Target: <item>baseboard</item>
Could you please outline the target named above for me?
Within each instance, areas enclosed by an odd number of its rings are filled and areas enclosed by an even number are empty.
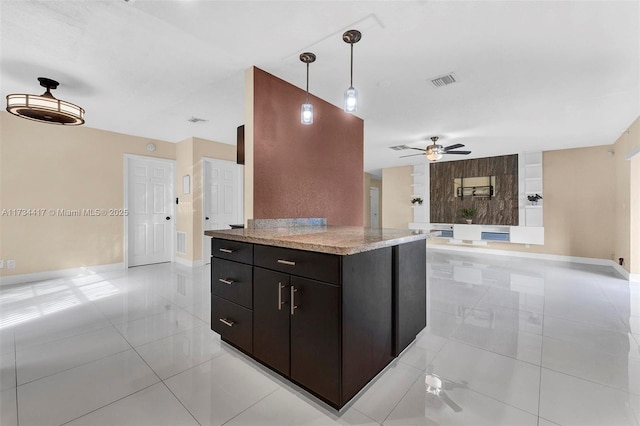
[[[5,276],[0,277],[0,286],[12,285],[58,278],[66,278],[80,275],[84,275],[109,271],[120,269],[124,269],[124,263],[115,263],[113,264],[86,266],[82,267],[40,272],[24,274]]]
[[[205,265],[203,260],[194,260],[194,261],[182,258],[176,256],[175,259],[175,263],[185,266],[190,267],[197,267]]]
[[[611,267],[622,277],[628,281],[640,282],[640,274],[631,274],[614,261],[609,259],[592,258],[571,256],[549,254],[524,252],[504,250],[479,248],[476,246],[472,247],[464,246],[453,246],[441,244],[429,244],[427,241],[427,248],[431,250],[456,251],[462,252],[488,254],[517,257],[520,258],[530,258],[542,260],[547,260],[596,265],[607,266]]]

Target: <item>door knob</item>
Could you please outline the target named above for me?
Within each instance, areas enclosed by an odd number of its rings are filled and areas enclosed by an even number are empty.
[[[209,217],[205,217],[205,220],[209,220],[210,218]]]
[[[169,215],[168,217],[167,215],[166,220],[170,220],[171,219]]]

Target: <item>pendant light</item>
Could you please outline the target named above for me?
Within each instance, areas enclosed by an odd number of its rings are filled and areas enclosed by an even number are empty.
[[[301,107],[301,123],[305,125],[309,125],[313,123],[313,105],[309,103],[309,64],[314,62],[316,59],[316,55],[310,52],[305,52],[300,55],[300,60],[304,63],[306,63],[306,78],[306,101]]]
[[[357,112],[358,94],[357,90],[353,86],[353,45],[358,42],[361,38],[361,32],[357,30],[347,30],[343,35],[343,41],[351,45],[351,52],[350,75],[350,84],[349,88],[345,91],[344,98],[344,111],[348,113],[353,113]]]
[[[11,94],[6,97],[7,101],[7,105],[6,110],[10,113],[20,117],[45,123],[67,125],[71,126],[84,124],[84,109],[72,103],[56,99],[49,90],[56,89],[59,84],[57,81],[47,78],[39,77],[40,85],[46,88],[46,92],[41,95],[19,94]]]

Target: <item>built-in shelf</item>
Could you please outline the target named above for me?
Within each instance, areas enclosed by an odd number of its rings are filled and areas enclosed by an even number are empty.
[[[420,183],[415,183],[410,185],[413,187],[417,187],[424,186],[424,184]]]
[[[526,196],[539,194],[541,197],[543,194],[543,155],[541,151],[535,152],[525,153],[523,158],[524,168],[521,172],[523,173],[524,193],[523,201],[524,203],[524,224],[529,227],[543,227],[543,213],[542,204],[532,205]]]
[[[411,176],[424,176],[424,174],[422,173],[411,173]]]

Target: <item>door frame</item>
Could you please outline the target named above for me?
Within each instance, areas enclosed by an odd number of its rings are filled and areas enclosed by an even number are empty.
[[[170,188],[171,194],[170,200],[172,221],[170,243],[172,248],[171,253],[171,262],[175,263],[176,252],[175,243],[177,224],[176,206],[173,200],[176,198],[175,184],[176,174],[176,160],[131,154],[124,154],[124,167],[123,171],[124,181],[124,210],[129,211],[129,192],[128,188],[129,180],[129,165],[131,160],[155,161],[168,164],[172,169],[173,177]],[[124,226],[124,268],[129,269],[129,240],[128,236],[129,226],[129,215],[123,216]]]
[[[205,224],[205,205],[206,201],[205,194],[205,181],[206,177],[205,168],[205,163],[214,163],[218,161],[222,161],[234,163],[238,172],[238,184],[236,205],[240,222],[244,223],[244,165],[235,163],[235,161],[209,157],[202,157],[200,162],[201,172],[201,189],[200,194],[202,201],[201,215],[202,245],[201,254],[202,252],[202,264],[206,265],[205,253],[207,242],[210,244],[210,239],[208,240],[204,238]]]
[[[369,224],[370,227],[373,228],[372,218],[373,214],[372,201],[371,193],[373,189],[377,194],[377,198],[378,202],[376,214],[378,217],[378,222],[376,228],[381,228],[380,211],[380,192],[379,188],[374,186],[370,186],[369,189]]]

